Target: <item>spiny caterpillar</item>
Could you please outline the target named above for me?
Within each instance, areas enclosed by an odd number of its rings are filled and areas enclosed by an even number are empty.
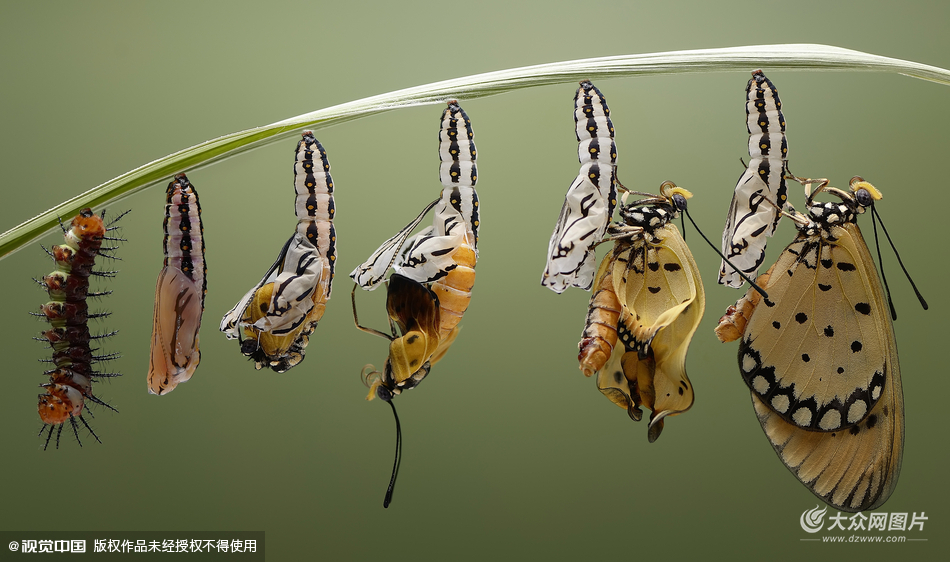
[[[51,328],[43,333],[53,351],[52,359],[44,360],[54,364],[55,368],[44,373],[50,377],[49,383],[40,386],[46,391],[39,396],[38,409],[43,424],[38,436],[47,433],[44,449],[48,447],[55,428],[57,449],[63,426],[68,420],[80,445],[77,418],[97,441],[102,443],[83,416],[84,405],[87,400],[117,411],[92,393],[92,383],[101,378],[120,376],[116,373],[104,373],[93,369],[92,364],[117,358],[116,354],[94,354],[99,349],[90,347],[91,341],[111,336],[116,332],[91,335],[88,328],[88,319],[109,316],[107,312],[89,313],[86,301],[88,296],[99,297],[111,292],[89,292],[89,276],[112,277],[115,271],[93,271],[96,256],[113,259],[112,253],[117,247],[102,247],[103,240],[118,241],[122,239],[105,236],[107,232],[115,229],[112,225],[126,213],[121,214],[107,227],[103,221],[104,215],[95,215],[90,208],[85,208],[72,220],[68,229],[64,228],[65,244],[55,245],[47,251],[56,263],[56,269],[40,282],[48,291],[51,301],[41,306],[42,315],[49,321]]]

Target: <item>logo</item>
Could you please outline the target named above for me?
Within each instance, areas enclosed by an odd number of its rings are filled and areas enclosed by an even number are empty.
[[[823,528],[823,519],[827,511],[827,506],[819,511],[819,507],[817,504],[814,509],[804,511],[800,518],[800,524],[803,530],[809,533],[816,533]]]

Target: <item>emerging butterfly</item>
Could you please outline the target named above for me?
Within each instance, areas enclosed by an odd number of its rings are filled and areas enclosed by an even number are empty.
[[[740,372],[750,390],[756,415],[776,453],[793,474],[818,497],[839,510],[854,512],[874,509],[886,501],[895,488],[900,471],[904,433],[902,392],[896,340],[881,284],[856,219],[882,197],[880,191],[859,177],[854,177],[848,192],[822,184],[808,199],[808,215],[792,214],[799,232],[771,269],[757,280],[768,293],[768,299],[750,291],[726,312],[715,331],[722,342],[740,339],[738,356]],[[837,196],[842,202],[813,202],[813,197],[823,191]],[[819,180],[800,180],[809,185]]]
[[[42,385],[46,392],[38,397],[38,413],[44,424],[39,434],[47,433],[44,449],[48,447],[55,428],[58,449],[63,426],[68,420],[80,445],[77,418],[97,441],[101,442],[84,417],[83,411],[89,402],[117,411],[92,393],[92,384],[102,378],[116,377],[120,374],[101,372],[93,367],[96,363],[116,359],[118,354],[96,354],[91,342],[112,336],[115,332],[92,335],[88,327],[88,319],[108,317],[108,312],[88,313],[87,296],[102,297],[111,292],[89,292],[89,276],[113,277],[116,272],[93,270],[96,257],[114,259],[114,246],[103,246],[103,241],[123,241],[106,235],[117,228],[113,226],[125,213],[121,214],[108,226],[103,223],[104,212],[98,216],[87,207],[73,218],[68,229],[64,226],[65,243],[46,250],[56,263],[56,269],[39,283],[48,290],[50,301],[41,306],[42,316],[49,321],[51,328],[42,334],[52,350],[52,358],[44,361],[55,364],[55,368],[44,373],[50,377],[49,383]]]
[[[766,237],[772,236],[782,215],[781,210],[787,199],[786,178],[789,174],[787,162],[787,140],[785,134],[786,124],[777,90],[761,70],[755,70],[747,86],[746,109],[750,159],[746,170],[738,180],[728,214],[722,240],[722,252],[729,261],[723,260],[719,274],[719,283],[739,289],[745,280],[740,272],[754,280],[765,257]]]
[[[200,207],[196,190],[182,172],[167,186],[164,225],[164,266],[157,278],[149,372],[147,378],[149,393],[159,395],[170,393],[178,384],[190,380],[200,361],[199,331],[207,288],[204,241]]]
[[[598,372],[597,386],[608,399],[626,410],[633,420],[638,421],[642,418],[641,404],[652,410],[648,432],[648,442],[654,442],[663,430],[664,418],[687,411],[693,405],[694,391],[684,368],[689,343],[703,315],[705,304],[703,285],[691,252],[672,221],[686,206],[691,192],[665,181],[660,188],[660,196],[653,195],[621,207],[620,213],[624,222],[610,225],[605,241],[614,241],[614,246],[599,267],[578,355],[581,370],[588,377]],[[623,345],[615,346],[619,337]]]
[[[479,219],[479,205],[475,184],[477,180],[476,155],[471,120],[454,99],[442,113],[440,133],[440,177],[443,187],[440,198],[427,205],[424,211],[398,233],[384,242],[370,257],[350,274],[356,283],[352,293],[354,320],[358,329],[390,340],[389,354],[381,373],[369,365],[363,369],[364,382],[370,389],[368,401],[377,396],[391,405],[397,425],[397,446],[392,478],[384,502],[386,508],[391,501],[401,453],[401,429],[392,398],[405,390],[415,387],[429,374],[431,367],[441,360],[458,335],[460,321],[469,305],[475,280]],[[356,285],[370,291],[379,286],[391,267],[394,272],[388,280],[387,301],[391,335],[359,324],[355,301]],[[411,237],[409,236],[433,208],[433,224]]]
[[[596,261],[596,247],[602,240],[616,205],[616,187],[620,185],[616,176],[616,163],[617,151],[614,141],[614,128],[609,116],[610,111],[602,94],[591,82],[581,81],[575,96],[574,118],[578,143],[578,157],[581,164],[579,173],[569,188],[549,244],[546,266],[540,283],[558,293],[562,293],[569,285],[587,290],[591,289]]]
[[[230,339],[241,338],[241,352],[253,360],[257,369],[268,367],[277,372],[284,372],[303,361],[310,336],[322,317],[331,294],[336,258],[336,233],[332,222],[335,215],[332,178],[329,173],[330,167],[325,150],[310,131],[305,131],[295,150],[294,181],[296,195],[295,210],[298,221],[295,232],[284,245],[277,259],[260,280],[223,318],[219,329]]]

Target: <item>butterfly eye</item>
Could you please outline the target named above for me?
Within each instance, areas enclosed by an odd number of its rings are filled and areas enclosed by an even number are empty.
[[[863,207],[870,207],[873,202],[873,198],[869,191],[863,188],[861,188],[855,193],[855,197],[858,203]]]
[[[673,202],[676,208],[681,211],[685,211],[687,208],[687,199],[682,195],[677,193],[672,196]]]
[[[381,385],[376,388],[377,396],[381,399],[386,402],[390,402],[393,398],[393,394],[391,390]]]

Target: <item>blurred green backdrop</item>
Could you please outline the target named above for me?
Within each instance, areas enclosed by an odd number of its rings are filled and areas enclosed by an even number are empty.
[[[690,228],[687,236],[707,284],[707,312],[687,357],[697,401],[689,413],[669,420],[659,442],[647,444],[645,423],[634,424],[578,372],[575,354],[589,295],[576,289],[559,296],[539,286],[546,246],[563,197],[578,168],[571,112],[574,83],[464,102],[477,135],[482,222],[478,280],[460,339],[420,388],[397,399],[406,440],[402,471],[392,507],[381,508],[393,454],[393,421],[385,403],[365,403],[359,368],[385,360],[386,342],[353,329],[347,273],[438,193],[437,129],[441,106],[400,110],[317,132],[329,155],[335,182],[340,256],[336,289],[302,364],[284,375],[256,370],[216,328],[221,317],[262,274],[293,229],[292,141],[281,142],[189,174],[201,196],[210,269],[200,368],[192,380],[164,398],[147,395],[145,385],[155,277],[160,269],[163,190],[157,187],[110,205],[110,211],[133,209],[123,223],[120,271],[101,307],[115,312],[101,328],[121,330],[106,346],[123,354],[111,367],[126,375],[96,388],[121,414],[99,411],[94,426],[104,443],[66,439],[60,450],[40,451],[36,402],[44,345],[30,341],[46,324],[29,316],[47,297],[31,280],[52,270],[50,259],[36,246],[0,261],[6,311],[2,331],[6,399],[0,411],[3,488],[0,530],[266,530],[269,559],[562,559],[750,553],[755,557],[874,556],[896,549],[907,555],[946,550],[947,510],[945,404],[950,388],[939,346],[945,333],[947,238],[940,198],[948,140],[950,88],[896,75],[769,71],[783,97],[793,172],[845,184],[860,173],[884,192],[881,211],[932,310],[921,311],[888,248],[884,251],[897,308],[907,432],[901,484],[881,512],[927,512],[925,529],[904,534],[929,541],[887,546],[807,544],[797,518],[818,501],[781,466],[761,432],[737,369],[735,344],[721,345],[711,332],[723,310],[741,294],[714,284],[719,260]],[[530,64],[605,55],[772,43],[825,43],[950,68],[946,2],[735,2],[412,2],[398,3],[278,2],[26,3],[0,2],[0,57],[3,61],[0,231],[137,165],[209,138],[362,97],[448,78]],[[746,146],[742,93],[750,74],[743,72],[599,81],[616,125],[621,179],[629,187],[653,192],[667,178],[693,191],[691,211],[710,237],[717,240]],[[365,322],[384,327],[383,291],[359,295]],[[794,235],[787,223],[770,247],[770,262]],[[50,232],[43,244],[61,243],[60,233]]]

